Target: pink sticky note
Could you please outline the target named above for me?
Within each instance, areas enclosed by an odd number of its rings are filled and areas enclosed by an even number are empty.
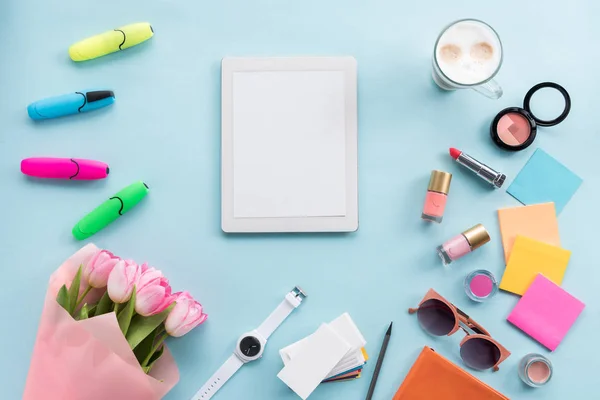
[[[574,297],[559,286],[539,273],[508,317],[507,320],[519,328],[546,347],[551,351],[555,350],[585,307],[584,303]]]

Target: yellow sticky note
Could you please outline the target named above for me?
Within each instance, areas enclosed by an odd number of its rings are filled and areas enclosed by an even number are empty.
[[[499,287],[503,290],[511,292],[516,294],[523,295],[538,274],[543,274],[544,276],[558,285],[561,285],[570,257],[571,251],[532,239],[522,236],[517,236],[507,265]]]
[[[505,261],[507,264],[516,236],[520,235],[546,243],[556,246],[560,246],[560,240],[555,208],[554,203],[542,203],[533,205],[502,209],[498,210],[499,223],[504,251]]]
[[[361,351],[363,356],[366,362],[367,361],[369,360],[369,357],[365,348],[363,348],[365,347],[361,348]]]

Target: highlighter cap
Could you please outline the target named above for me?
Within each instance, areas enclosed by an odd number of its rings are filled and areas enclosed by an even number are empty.
[[[428,187],[428,191],[432,191],[445,194],[448,194],[452,177],[452,174],[442,171],[437,170],[433,170],[431,173],[430,179]]]
[[[125,40],[119,49],[123,50],[141,43],[153,37],[154,33],[152,26],[147,22],[143,22],[139,23],[136,23],[124,26],[116,29],[123,32],[125,36]]]
[[[462,233],[465,238],[466,238],[470,245],[472,250],[474,250],[482,246],[487,243],[491,240],[489,234],[485,228],[482,224],[478,224],[473,227],[467,230]]]

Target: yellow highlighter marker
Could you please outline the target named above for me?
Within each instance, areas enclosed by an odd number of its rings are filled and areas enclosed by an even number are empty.
[[[128,25],[85,39],[74,44],[69,49],[69,55],[73,61],[84,61],[93,59],[135,46],[151,38],[154,34],[151,23],[143,22]]]

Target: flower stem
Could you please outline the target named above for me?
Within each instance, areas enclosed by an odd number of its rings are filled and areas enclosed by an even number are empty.
[[[164,333],[155,341],[155,343],[148,354],[144,360],[141,364],[142,368],[146,367],[154,353],[159,349],[163,342],[168,336],[168,334]]]
[[[119,303],[115,303],[114,307],[114,311],[117,316],[118,316],[119,307],[120,305]]]
[[[75,309],[77,309],[84,299],[89,293],[91,291],[92,287],[88,285],[84,292],[83,292],[81,296],[77,301],[75,307]]]

